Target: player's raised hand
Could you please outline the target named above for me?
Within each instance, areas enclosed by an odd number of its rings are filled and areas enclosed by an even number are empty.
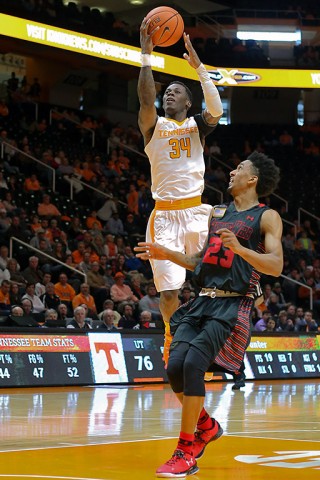
[[[183,36],[185,44],[185,48],[187,49],[188,53],[183,53],[183,57],[187,60],[191,67],[195,68],[195,69],[199,67],[201,63],[201,61],[198,56],[191,42],[189,34],[184,33]]]
[[[149,35],[148,30],[150,19],[146,21],[146,18],[144,18],[141,24],[140,29],[140,40],[141,50],[143,54],[151,54],[153,50],[154,46],[153,41],[152,43],[152,38],[156,31],[158,31],[159,27],[155,28]]]

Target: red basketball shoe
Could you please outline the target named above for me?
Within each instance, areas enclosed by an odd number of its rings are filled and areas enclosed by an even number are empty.
[[[171,458],[167,462],[157,469],[156,474],[157,477],[170,477],[172,478],[177,477],[177,478],[195,474],[199,469],[196,462],[195,457],[181,450],[177,449],[174,452]]]
[[[193,443],[193,454],[196,459],[199,459],[203,454],[206,447],[209,443],[218,439],[222,436],[223,430],[219,423],[213,419],[212,420],[214,426],[210,429],[206,430],[197,430],[195,433],[195,439]]]

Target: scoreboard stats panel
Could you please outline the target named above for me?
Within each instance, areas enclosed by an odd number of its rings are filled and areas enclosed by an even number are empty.
[[[90,362],[90,346],[89,341],[86,335],[58,335],[41,334],[37,335],[33,334],[2,334],[0,338],[0,384],[2,387],[11,386],[66,385],[74,385],[89,384],[93,382],[93,377]]]
[[[245,361],[246,369],[245,373],[248,379],[262,379],[301,378],[311,378],[320,376],[320,354],[319,335],[310,336],[308,335],[300,336],[268,336],[252,337],[250,344],[246,352],[246,357]]]
[[[136,331],[129,333],[86,332],[62,333],[43,332],[39,333],[0,333],[0,387],[28,386],[115,384],[125,384],[168,381],[162,358],[163,344],[163,333]],[[245,355],[245,373],[248,380],[253,379],[310,378],[320,376],[320,335],[309,335],[267,336],[268,335],[253,336]],[[220,374],[216,373],[214,380],[233,380],[230,374]]]

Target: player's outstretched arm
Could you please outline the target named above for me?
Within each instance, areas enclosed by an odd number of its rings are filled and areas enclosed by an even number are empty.
[[[141,60],[142,62],[138,82],[138,94],[140,105],[138,120],[139,127],[144,137],[145,143],[146,145],[151,137],[153,129],[157,120],[157,112],[154,104],[156,99],[156,89],[151,67],[151,54],[153,50],[153,46],[152,37],[157,30],[158,29],[154,29],[150,36],[148,33],[148,27],[149,21],[144,19],[140,27]]]
[[[203,111],[203,116],[207,124],[213,125],[217,124],[223,113],[223,109],[219,93],[216,87],[213,83],[206,69],[200,60],[193,46],[189,36],[184,32],[184,37],[185,47],[188,53],[184,53],[183,57],[187,60],[191,67],[195,68],[199,77],[201,84],[203,92],[206,105],[206,110]]]
[[[167,248],[156,243],[146,242],[139,242],[138,246],[134,247],[134,252],[140,252],[135,255],[143,260],[168,260],[181,266],[189,270],[193,271],[200,261],[204,251],[197,253],[193,255],[187,255],[180,252],[174,251]]]

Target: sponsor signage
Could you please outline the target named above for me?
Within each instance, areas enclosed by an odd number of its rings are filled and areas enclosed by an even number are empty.
[[[2,35],[74,52],[139,67],[140,63],[140,49],[135,47],[48,25],[0,13],[0,30]],[[320,88],[320,70],[272,69],[248,69],[233,67],[229,68],[205,65],[213,81],[217,85],[228,87],[264,87],[287,88]],[[151,59],[153,70],[162,72],[174,76],[197,80],[198,77],[194,69],[190,68],[186,60],[157,52],[153,52]]]

